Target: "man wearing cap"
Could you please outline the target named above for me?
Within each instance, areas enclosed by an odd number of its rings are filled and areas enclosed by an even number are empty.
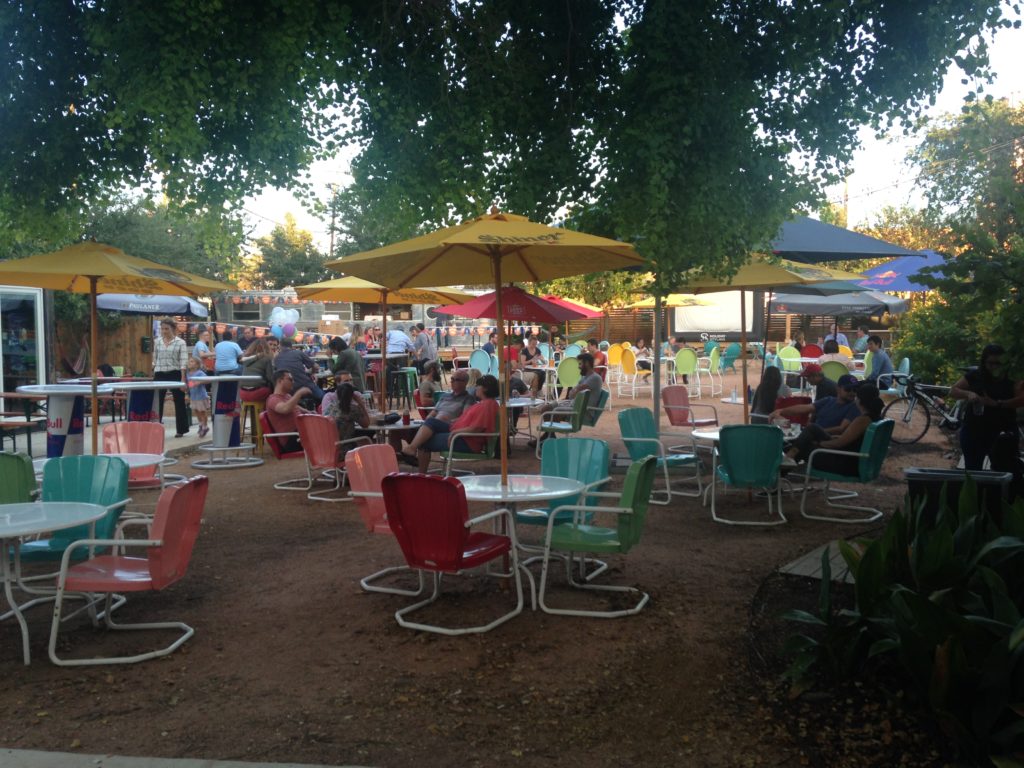
[[[825,397],[837,397],[837,387],[835,383],[824,376],[822,367],[816,363],[806,363],[801,372],[801,376],[811,385],[815,387],[815,402]]]
[[[848,374],[840,377],[836,383],[837,395],[833,397],[824,397],[810,404],[799,404],[776,410],[770,414],[770,419],[785,418],[810,414],[814,423],[821,427],[830,434],[840,434],[849,423],[860,414],[855,397],[855,391],[860,382],[853,376]]]

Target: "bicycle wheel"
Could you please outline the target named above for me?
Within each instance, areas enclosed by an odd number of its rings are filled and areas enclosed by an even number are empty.
[[[923,402],[910,400],[904,397],[892,402],[884,408],[882,416],[894,420],[892,442],[899,444],[912,444],[918,442],[927,431],[930,425],[930,413],[928,408]]]

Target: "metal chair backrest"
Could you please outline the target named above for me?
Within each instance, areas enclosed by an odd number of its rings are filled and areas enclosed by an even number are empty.
[[[709,358],[709,367],[711,371],[719,371],[721,366],[721,354],[719,346],[716,343],[714,347],[711,351]]]
[[[719,345],[717,341],[707,341],[704,345],[704,356],[710,356],[713,350],[718,349]]]
[[[573,479],[588,485],[607,478],[610,459],[610,450],[607,442],[593,438],[571,437],[566,439],[550,440],[545,442],[542,450],[540,475]],[[580,496],[573,496],[548,502],[550,512],[562,505],[577,505],[591,502],[581,500]],[[564,517],[571,519],[572,513],[565,513]]]
[[[276,432],[272,426],[267,412],[264,411],[259,414],[260,423],[263,436],[266,443],[270,448],[276,459],[280,460],[283,459],[296,458],[304,456],[304,451],[295,451],[285,452],[283,443],[278,438],[269,436]]]
[[[165,449],[165,432],[163,426],[158,422],[124,421],[109,423],[103,427],[102,436],[103,453],[130,453],[163,454]],[[154,466],[131,469],[129,475],[129,482],[147,481],[155,478],[158,469]]]
[[[840,377],[849,373],[847,366],[838,361],[826,361],[821,367],[826,378],[834,382],[838,381]]]
[[[620,363],[623,375],[634,375],[637,373],[636,358],[635,353],[630,349],[623,349],[622,351]]]
[[[553,358],[551,358],[552,349],[549,343],[542,342],[538,344],[538,349],[541,355],[545,360],[549,361]]]
[[[607,353],[607,359],[609,366],[620,365],[622,356],[623,349],[619,344],[609,346]]]
[[[815,344],[805,344],[800,351],[800,356],[810,358],[820,358],[824,353],[823,349],[819,346]]]
[[[582,426],[583,420],[590,398],[590,390],[584,389],[574,396],[572,406],[572,413],[569,420],[572,431],[578,431]]]
[[[582,422],[582,426],[592,427],[596,425],[601,415],[606,409],[607,403],[611,393],[608,390],[602,389],[594,402],[588,401],[588,405],[585,410]]]
[[[874,480],[880,475],[881,469],[889,449],[894,423],[893,419],[884,419],[870,424],[862,440],[860,452],[867,455],[859,459],[859,479],[863,482],[869,482]]]
[[[721,426],[717,462],[728,476],[731,485],[746,488],[774,487],[777,481],[783,452],[783,433],[777,426],[764,424],[734,425]]]
[[[846,345],[839,345],[839,353],[846,356],[852,360],[854,355],[852,348]]]
[[[410,568],[439,572],[454,573],[461,570],[463,551],[469,532],[465,525],[468,519],[468,507],[463,486],[457,479],[419,474],[392,473],[383,479],[382,486],[388,521]]]
[[[563,355],[566,358],[574,358],[581,354],[583,350],[578,344],[570,344],[565,348]]]
[[[801,364],[799,360],[801,356],[801,352],[794,347],[788,346],[778,350],[777,357],[781,364],[782,370],[788,372],[796,372],[801,370]]]
[[[658,456],[658,450],[654,442],[647,442],[647,439],[658,441],[658,435],[650,408],[626,408],[618,413],[618,419],[622,438],[644,438],[645,442],[635,442],[631,439],[625,443],[631,459],[635,462],[650,456]]]
[[[647,511],[656,473],[657,459],[652,455],[631,464],[626,473],[620,498],[619,506],[632,509],[633,513],[629,515],[618,515],[616,520],[621,553],[626,553],[639,542],[645,525]]]
[[[50,458],[44,467],[41,497],[43,501],[66,501],[90,503],[108,507],[125,501],[128,497],[128,465],[123,459],[110,456],[79,455]],[[116,507],[95,523],[95,538],[112,539],[123,507]],[[83,525],[54,532],[51,540],[69,543],[76,540],[88,538],[90,534],[89,525]]]
[[[500,374],[501,364],[496,354],[490,354],[490,363],[489,374],[500,378]]]
[[[31,502],[37,487],[32,460],[27,454],[21,453],[1,452],[0,457],[0,504]]]
[[[469,363],[469,367],[473,368],[479,371],[481,375],[487,374],[490,370],[491,363],[489,354],[482,349],[476,349],[470,354]]]
[[[199,531],[209,485],[207,477],[200,475],[191,478],[183,483],[169,486],[162,491],[157,503],[156,510],[150,533],[151,539],[160,540],[162,545],[147,548],[148,565],[153,589],[160,590],[178,581],[185,575]]]
[[[375,444],[361,446],[350,451],[346,457],[346,467],[348,471],[348,480],[352,491],[380,493],[384,477],[400,471],[394,449],[390,445]],[[368,532],[385,533],[391,532],[387,519],[386,508],[383,498],[356,497],[356,503],[362,520]]]
[[[670,385],[661,390],[662,403],[671,426],[693,426],[693,413],[691,408],[688,389],[687,385]]]
[[[336,423],[332,418],[316,414],[301,414],[295,418],[300,441],[310,468],[314,470],[335,468],[338,464],[338,445],[339,435]]]
[[[727,346],[722,356],[722,361],[723,367],[733,367],[736,360],[740,357],[741,351],[740,343],[734,342]]]
[[[694,350],[689,348],[683,348],[676,353],[675,360],[675,370],[677,375],[693,375],[697,367],[698,356]]]
[[[558,365],[556,374],[559,387],[574,387],[580,381],[579,364],[575,358],[566,357],[562,359]]]

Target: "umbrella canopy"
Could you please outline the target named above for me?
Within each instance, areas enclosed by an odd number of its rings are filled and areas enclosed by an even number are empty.
[[[157,314],[170,315],[186,315],[202,318],[208,317],[208,310],[203,304],[189,297],[181,296],[159,296],[135,294],[100,294],[97,298],[97,308],[101,310],[114,311],[131,314],[153,315]]]
[[[915,255],[913,251],[864,234],[832,225],[804,216],[797,216],[781,225],[778,236],[771,242],[770,249],[777,255],[793,261],[809,263]]]
[[[548,295],[543,298],[549,302],[556,304],[564,308],[579,312],[587,319],[596,319],[604,317],[604,311],[600,308],[583,302],[566,299],[552,295]]]
[[[585,318],[582,312],[567,308],[541,297],[533,295],[515,286],[505,286],[499,291],[481,295],[462,305],[439,306],[435,311],[441,314],[456,315],[471,318],[497,318],[497,300],[500,292],[503,308],[503,318],[507,321],[528,321],[542,323],[556,323]]]
[[[677,308],[691,306],[700,306],[706,304],[701,299],[691,294],[678,293],[668,295],[661,300],[661,308]],[[637,309],[655,309],[655,297],[648,297],[642,300],[626,306],[626,308]]]
[[[398,290],[391,290],[380,284],[352,276],[339,278],[296,287],[296,293],[299,298],[323,301],[347,301],[361,303],[421,304],[461,304],[474,298],[474,294],[451,288],[410,288]]]
[[[777,294],[770,303],[770,310],[786,314],[817,314],[834,316],[855,314],[868,315],[880,315],[887,312],[894,314],[905,312],[909,306],[909,302],[884,293],[866,290],[854,293],[835,294],[827,296],[818,296],[791,294]]]
[[[234,290],[235,286],[208,279],[170,267],[129,255],[112,246],[94,242],[81,242],[53,252],[0,263],[0,284],[15,285],[90,294],[90,368],[93,372],[91,399],[92,414],[97,414],[96,350],[98,337],[97,296],[100,292],[113,293],[198,296],[216,291]],[[95,455],[98,448],[98,418],[92,418],[92,450]]]
[[[914,278],[924,269],[942,267],[946,260],[944,256],[932,250],[923,250],[912,256],[902,257],[863,272],[866,279],[860,281],[860,285],[866,288],[894,292],[925,292],[932,289],[927,286],[916,282]]]
[[[393,289],[456,282],[470,284],[488,283],[498,291],[505,282],[520,281],[532,282],[620,268],[644,266],[645,260],[628,244],[617,241],[535,223],[521,216],[494,212],[452,227],[328,263],[329,267],[381,283]],[[507,483],[508,427],[506,406],[503,398],[499,421],[502,481]],[[500,291],[495,306],[500,348],[504,347],[504,315]],[[501,368],[507,379],[507,365]]]

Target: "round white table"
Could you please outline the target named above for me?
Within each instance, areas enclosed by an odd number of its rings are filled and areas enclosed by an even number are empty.
[[[221,374],[203,377],[201,381],[205,384],[212,384],[211,397],[213,408],[211,443],[198,446],[199,450],[207,452],[210,457],[192,462],[192,467],[204,469],[229,469],[263,465],[263,459],[250,455],[240,455],[244,453],[251,453],[256,446],[252,443],[242,443],[240,439],[239,413],[240,409],[239,388],[241,384],[255,385],[263,381],[261,376],[247,375]]]
[[[86,503],[49,501],[0,505],[0,543],[4,556],[0,558],[5,597],[10,608],[18,622],[22,633],[24,665],[30,664],[28,628],[20,607],[13,597],[11,562],[15,561],[15,573],[20,569],[20,542],[22,537],[93,523],[104,516],[108,510],[104,506]],[[10,548],[14,557],[6,556]]]
[[[47,457],[66,455],[82,455],[84,445],[84,407],[85,397],[91,395],[92,390],[91,385],[75,384],[39,384],[17,387],[17,392],[26,394],[47,395]],[[109,384],[97,385],[96,394],[107,395],[113,392]]]
[[[541,475],[509,474],[507,485],[501,485],[501,475],[476,475],[460,478],[468,500],[511,504],[549,501],[580,494],[585,488],[584,483],[573,479]]]
[[[509,414],[509,437],[510,441],[514,438],[522,434],[526,434],[528,438],[533,438],[532,423],[532,409],[545,405],[547,401],[543,399],[528,397],[513,397],[508,400],[507,407]],[[513,409],[520,409],[524,410],[527,416],[527,428],[525,433],[518,429],[516,425],[517,420],[513,419]]]
[[[418,429],[423,423],[423,419],[411,419],[408,425],[404,424],[399,420],[390,424],[377,424],[371,420],[371,424],[367,428],[359,427],[357,428],[375,432],[379,438],[377,442],[385,442],[385,436],[393,431],[410,430]]]

